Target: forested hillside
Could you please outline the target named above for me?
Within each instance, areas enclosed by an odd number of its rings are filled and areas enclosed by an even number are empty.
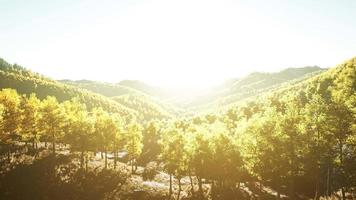
[[[12,65],[1,59],[0,62],[0,88],[12,88],[17,90],[21,94],[28,94],[35,93],[41,99],[42,99],[48,96],[54,96],[61,102],[77,97],[90,108],[96,107],[100,107],[109,112],[115,112],[124,115],[137,117],[141,120],[148,120],[156,118],[165,118],[170,116],[169,112],[142,93],[126,87],[118,85],[102,84],[90,81],[75,82],[71,81],[62,81],[60,82],[49,79],[39,74],[31,72],[16,64]],[[117,96],[125,94],[125,97],[116,97],[113,99],[106,97],[112,97]],[[127,101],[127,95],[129,95],[131,99],[135,99],[135,101]],[[174,111],[172,107],[170,111]]]
[[[318,67],[314,66],[315,67],[290,68],[274,73],[266,73],[256,72],[249,75],[240,79],[232,79],[227,81],[221,85],[217,87],[214,91],[207,95],[198,97],[197,99],[189,104],[191,106],[196,106],[197,109],[200,110],[208,108],[220,108],[239,101],[262,93],[267,92],[280,87],[286,84],[294,84],[304,80],[324,71],[325,69]]]
[[[160,89],[156,87],[151,86],[141,81],[135,80],[124,80],[122,81],[121,81],[117,84],[119,85],[135,89],[136,90],[140,91],[153,96],[157,96],[162,97],[166,95],[165,92]]]
[[[113,97],[128,94],[145,94],[138,90],[128,87],[120,85],[121,84],[107,83],[99,82],[87,80],[80,80],[76,81],[70,80],[59,80],[59,82],[60,82],[78,87],[89,90],[96,93],[101,94],[108,97]]]
[[[65,80],[60,80],[60,82],[72,85],[81,88],[109,97],[113,100],[125,106],[134,110],[138,111],[141,118],[146,119],[153,119],[157,118],[160,119],[170,117],[168,116],[177,114],[178,110],[174,106],[159,100],[158,97],[154,97],[150,95],[135,89],[125,86],[118,84],[105,83],[86,80],[77,81]]]
[[[53,93],[60,89],[82,93],[86,91],[45,79],[16,66],[3,64],[1,84],[15,89],[3,89],[0,93],[0,148],[1,152],[0,199],[20,199],[31,194],[40,199],[192,199],[213,199],[217,200],[236,199],[314,199],[327,198],[354,199],[356,194],[356,57],[321,73],[310,68],[315,74],[302,73],[298,70],[289,70],[282,72],[289,74],[293,71],[297,71],[283,80],[303,76],[295,81],[228,105],[226,110],[191,116],[182,115],[163,120],[158,117],[148,122],[142,122],[134,119],[126,120],[124,115],[105,111],[99,103],[93,107],[85,106],[86,99],[58,102],[54,96],[67,95],[67,93]],[[133,108],[141,115],[154,111],[141,109],[153,106],[140,103],[145,101],[122,95],[106,102],[118,101],[126,107]],[[264,78],[255,79],[250,77],[251,81],[237,82],[230,87],[243,89],[243,85],[252,89],[261,88],[268,84]],[[35,94],[23,96],[17,93],[38,93],[39,99]],[[275,77],[272,86],[281,80]],[[20,180],[27,184],[18,184],[15,180]],[[259,79],[266,82],[259,86]],[[18,194],[14,188],[24,192]],[[22,176],[28,173],[31,177]],[[160,116],[155,113],[150,116]]]

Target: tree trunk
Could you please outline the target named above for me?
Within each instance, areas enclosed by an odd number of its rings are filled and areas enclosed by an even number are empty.
[[[317,178],[315,184],[315,189],[314,200],[319,200],[320,196],[319,191],[319,178]]]
[[[113,155],[114,153],[114,169],[116,169],[117,165],[117,153],[114,149]]]
[[[84,167],[84,152],[82,149],[81,153],[80,164],[80,168],[83,169]]]
[[[195,192],[194,190],[194,186],[192,177],[190,169],[188,171],[191,187],[191,192],[193,197]]]
[[[178,180],[178,188],[179,186],[178,190],[177,199],[178,200],[180,199],[181,187],[181,177],[179,177]]]
[[[131,172],[133,175],[134,171],[134,162],[132,158],[131,163]]]
[[[35,157],[36,159],[39,153],[38,150],[38,144],[39,143],[35,142]]]
[[[107,152],[105,148],[105,169],[107,169],[107,163],[108,165],[107,160]]]
[[[213,180],[211,184],[211,196],[212,200],[215,200],[215,195],[216,193],[215,189],[216,191],[215,181]]]
[[[52,151],[53,155],[55,155],[56,149],[56,142],[55,135],[53,132],[52,137]]]
[[[7,156],[8,162],[11,162],[11,148],[9,145],[8,150]]]
[[[169,185],[169,199],[171,199],[172,193],[172,174],[170,174],[170,178],[169,182],[170,180]]]
[[[327,181],[326,185],[327,183],[326,192],[326,196],[329,197],[329,188],[330,174],[330,169],[328,165],[327,176]]]
[[[100,153],[101,157],[102,160],[104,158],[102,150]]]
[[[344,156],[343,147],[344,145],[342,140],[340,138],[339,141],[340,144],[339,144],[340,164],[343,169],[344,165],[344,158],[343,160]],[[345,200],[346,198],[345,193],[345,189],[342,185],[341,190],[342,196],[342,200]]]
[[[88,172],[88,163],[89,157],[90,156],[86,155],[85,167],[85,171]]]
[[[345,189],[343,186],[341,189],[342,196],[342,200],[346,200]]]
[[[200,198],[203,198],[203,193],[202,182],[202,178],[200,177],[198,177],[198,181],[199,191]]]
[[[280,199],[280,193],[281,192],[277,191],[277,199]]]

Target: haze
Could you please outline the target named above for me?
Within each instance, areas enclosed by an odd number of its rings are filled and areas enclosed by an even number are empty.
[[[254,71],[277,71],[287,67],[300,67],[308,65],[318,65],[322,67],[330,67],[355,55],[356,47],[356,1],[349,0],[321,1],[310,1],[306,0],[296,1],[194,1],[190,0],[176,1],[71,1],[31,1],[5,0],[0,3],[0,56],[11,62],[16,62],[32,70],[56,79],[88,79],[109,82],[117,82],[124,79],[141,80],[154,85],[164,87],[211,87],[229,78],[240,77]]]

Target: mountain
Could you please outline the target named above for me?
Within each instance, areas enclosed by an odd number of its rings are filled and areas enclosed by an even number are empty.
[[[54,80],[47,78],[40,74],[32,72],[16,64],[11,65],[4,60],[0,58],[0,88],[12,88],[17,90],[21,94],[26,94],[35,93],[38,98],[42,99],[48,96],[54,96],[61,102],[76,97],[86,104],[90,108],[97,107],[101,107],[105,110],[109,112],[114,112],[127,117],[131,118],[138,115],[137,111],[126,107],[115,101],[102,95],[91,92],[87,90],[72,86],[73,85],[64,84]]]
[[[148,93],[142,92],[135,87],[134,84],[128,84],[126,87],[125,85],[101,82],[86,80],[73,81],[71,80],[60,80],[60,82],[91,91],[105,96],[129,108],[137,111],[142,118],[147,119],[157,119],[168,118],[172,114],[174,114],[178,112],[174,106],[168,104],[161,101],[156,97],[150,96]],[[150,87],[142,82],[134,81],[122,81],[125,83],[138,83],[146,88]]]
[[[350,107],[355,107],[356,103],[356,57],[355,57],[333,68],[327,70],[325,69],[321,69],[308,74],[299,79],[287,83],[263,93],[255,94],[256,95],[246,99],[244,101],[236,102],[225,107],[229,109],[236,109],[246,107],[246,105],[257,105],[261,102],[265,103],[265,106],[285,101],[290,98],[298,99],[303,104],[307,103],[314,95],[320,95],[327,102],[331,102],[333,97],[342,101]],[[288,69],[281,72],[291,74],[292,69]],[[240,110],[236,112],[242,112]]]
[[[289,68],[276,73],[266,73],[256,72],[240,79],[230,79],[223,84],[200,96],[187,98],[168,90],[162,88],[151,86],[141,81],[133,80],[124,80],[118,83],[107,83],[88,80],[81,80],[77,81],[69,80],[63,80],[55,81],[36,73],[34,73],[16,64],[12,65],[8,64],[5,60],[1,59],[0,64],[0,74],[1,78],[0,83],[0,88],[10,87],[16,89],[21,93],[28,94],[34,91],[41,98],[51,95],[56,96],[60,102],[77,96],[87,103],[88,107],[101,106],[110,111],[117,112],[121,114],[134,113],[138,118],[147,120],[156,119],[169,118],[171,114],[175,115],[183,112],[182,108],[193,111],[193,112],[225,107],[239,101],[280,87],[284,84],[296,83],[326,70],[316,66],[299,68]]]
[[[59,82],[77,87],[83,88],[102,95],[108,97],[113,97],[121,95],[131,94],[135,93],[144,94],[138,90],[128,87],[117,84],[101,82],[94,81],[88,80],[79,80],[75,81],[66,79],[62,80],[58,80]]]
[[[161,91],[160,89],[149,85],[141,81],[135,80],[125,80],[121,81],[116,85],[123,86],[134,89],[153,96],[160,96]]]
[[[188,104],[190,107],[194,107],[198,110],[204,109],[208,107],[211,108],[216,108],[223,107],[228,105],[239,101],[256,95],[265,92],[281,87],[284,84],[291,84],[302,81],[306,79],[316,75],[326,70],[322,68],[315,66],[308,67],[296,68],[288,68],[279,72],[273,73],[268,73],[256,72],[252,73],[247,76],[240,79],[231,79],[227,81],[221,85],[215,88],[214,91],[204,96],[200,96],[193,101]]]
[[[310,73],[324,71],[325,69],[315,66],[311,66],[313,67],[292,68],[288,68],[279,72],[275,73],[264,73],[258,72],[252,73],[246,77],[242,79],[236,81],[231,85],[230,89],[230,93],[242,92],[248,90],[258,90],[263,89],[283,83],[296,79],[300,78]]]

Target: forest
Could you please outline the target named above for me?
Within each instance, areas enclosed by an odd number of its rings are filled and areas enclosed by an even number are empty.
[[[230,80],[228,93],[221,88],[209,97],[182,107],[166,100],[152,90],[145,91],[145,87],[133,87],[128,84],[112,84],[89,81],[52,80],[16,64],[10,64],[0,58],[0,199],[166,199],[185,200],[275,199],[356,199],[356,57],[329,69],[311,67],[291,69],[275,74],[254,73],[242,80]]]

